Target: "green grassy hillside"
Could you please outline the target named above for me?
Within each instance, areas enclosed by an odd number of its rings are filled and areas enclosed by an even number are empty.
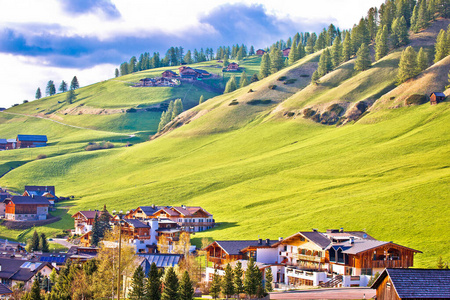
[[[27,162],[0,178],[0,185],[19,190],[26,184],[55,184],[60,195],[74,195],[75,199],[61,204],[69,209],[61,221],[41,229],[51,234],[69,226],[69,215],[80,209],[95,209],[107,204],[109,209],[126,210],[142,205],[164,205],[175,204],[200,205],[212,213],[219,224],[215,229],[194,235],[196,239],[206,236],[216,239],[248,239],[285,237],[297,231],[343,227],[349,230],[364,230],[380,240],[391,241],[425,252],[416,256],[416,266],[425,267],[434,266],[440,254],[446,260],[450,260],[449,241],[444,233],[448,231],[448,196],[450,192],[450,130],[450,105],[447,101],[438,105],[399,106],[395,109],[381,105],[385,93],[396,93],[394,97],[404,97],[410,94],[422,93],[423,78],[430,78],[444,86],[448,78],[437,75],[450,69],[450,61],[446,59],[430,68],[420,76],[398,87],[393,86],[399,52],[394,51],[366,72],[353,73],[351,61],[322,78],[319,86],[309,86],[310,75],[317,65],[318,53],[306,57],[292,66],[235,92],[210,99],[177,117],[163,135],[153,140],[132,146],[88,152],[82,150],[83,135],[92,133],[125,141],[125,137],[106,132],[78,129],[56,124],[54,138],[66,149],[46,159]],[[355,102],[370,98],[374,108],[356,122],[339,127],[322,125],[301,117],[285,118],[284,112],[314,105],[326,105],[335,101]],[[44,149],[29,149],[1,152],[0,159],[6,164],[16,154],[25,162],[29,151],[58,151],[56,144]],[[9,118],[21,118],[1,115],[5,118],[1,126],[12,130],[15,126]],[[2,229],[0,236],[15,238],[21,233]],[[104,128],[112,130],[110,116],[106,114]],[[291,85],[283,84],[282,76],[297,80]],[[46,120],[27,118],[26,122],[50,122]],[[87,126],[96,122],[83,115]],[[31,233],[26,231],[23,238],[27,238]]]

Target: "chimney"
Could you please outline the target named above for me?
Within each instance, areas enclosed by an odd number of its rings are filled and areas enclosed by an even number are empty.
[[[282,241],[283,239],[284,238],[280,237],[279,236],[278,241]]]
[[[262,239],[258,239],[258,245],[262,245]]]
[[[151,204],[153,205],[150,207],[155,208],[155,204]]]
[[[340,229],[341,234],[342,233],[344,232],[344,228],[342,226]]]
[[[266,239],[266,244],[269,245],[270,243],[270,239]]]
[[[354,244],[354,237],[350,237],[350,244]]]

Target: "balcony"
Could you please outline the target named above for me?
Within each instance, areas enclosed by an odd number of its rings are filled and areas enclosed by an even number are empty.
[[[281,253],[280,251],[280,256],[282,256],[291,258],[293,257],[293,253],[291,252],[286,251],[282,251]]]
[[[295,254],[293,257],[298,260],[314,262],[321,263],[325,263],[325,258],[323,257],[313,256],[309,255]]]
[[[372,268],[402,268],[407,267],[409,266],[405,266],[403,261],[401,260],[373,260],[372,263]]]

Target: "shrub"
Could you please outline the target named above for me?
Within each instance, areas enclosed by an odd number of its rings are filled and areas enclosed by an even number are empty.
[[[252,89],[250,89],[249,88],[248,93],[254,92]]]
[[[327,111],[335,113],[336,115],[340,115],[344,110],[345,109],[337,104],[333,104],[327,108]]]
[[[311,108],[307,108],[303,110],[303,114],[304,118],[310,118],[316,114],[316,111]]]
[[[391,99],[389,100],[393,100],[397,97],[393,96],[389,98]]]
[[[309,74],[304,74],[300,75],[300,77],[305,77],[303,78],[307,77],[306,78],[311,76],[307,75]]]
[[[23,100],[23,102],[24,104],[30,102],[27,100]]]
[[[269,87],[268,88],[272,90],[275,90],[277,86],[278,85],[269,85]]]
[[[279,81],[284,81],[287,77],[286,76],[282,76],[277,79]]]
[[[104,141],[99,143],[91,142],[87,144],[89,145],[85,147],[85,150],[88,151],[92,151],[101,149],[105,149],[114,148],[114,144],[110,143],[112,142],[106,142]]]
[[[321,115],[320,114],[316,114],[312,116],[311,120],[313,120],[313,121],[318,123],[318,121],[319,123],[321,119]]]
[[[288,117],[293,117],[295,114],[295,112],[287,112],[285,115]]]
[[[368,106],[366,102],[362,101],[358,102],[358,104],[357,102],[356,107],[359,111],[364,112],[367,110]]]
[[[405,100],[405,105],[419,105],[424,103],[427,102],[427,97],[424,95],[416,94],[415,94],[408,96]]]
[[[125,111],[128,113],[135,113],[137,110],[134,108],[130,108]]]
[[[249,105],[257,105],[262,104],[262,105],[271,103],[271,100],[261,100],[257,99],[259,100],[254,99],[256,100],[251,100],[246,103]]]
[[[297,81],[297,79],[289,79],[285,81],[284,84],[286,85],[287,84],[291,84]]]
[[[239,101],[238,103],[237,99],[232,100],[229,104],[229,106],[236,105],[238,105]]]
[[[47,155],[43,154],[39,154],[37,157],[37,159],[43,159],[47,158]]]

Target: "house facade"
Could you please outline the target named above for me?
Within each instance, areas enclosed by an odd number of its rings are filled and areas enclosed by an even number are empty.
[[[17,148],[26,148],[43,147],[47,146],[47,136],[45,135],[17,135]]]
[[[167,70],[161,73],[163,74],[160,76],[167,78],[174,78],[178,76],[178,74],[171,70]]]
[[[226,70],[229,71],[239,71],[239,69],[240,69],[238,64],[234,62],[233,62],[228,65]]]
[[[46,262],[38,262],[30,260],[17,259],[7,258],[0,258],[0,282],[4,284],[10,288],[20,282],[24,284],[25,289],[29,289],[31,286],[35,276],[39,272],[44,276],[49,276],[54,267],[50,263]]]
[[[73,234],[82,235],[92,230],[92,226],[94,222],[96,214],[99,218],[100,217],[102,213],[102,211],[96,210],[92,211],[90,210],[88,211],[79,211],[73,215],[72,214],[72,218],[74,218],[74,228]],[[109,213],[108,211],[107,213],[109,218],[111,219],[112,217]]]
[[[31,197],[27,196],[13,196],[5,199],[3,202],[5,205],[5,218],[9,220],[21,221],[34,220],[43,220],[47,219],[48,211],[50,203],[46,197],[40,196],[35,196]]]
[[[262,49],[259,49],[256,51],[256,55],[261,56],[265,54],[266,52],[266,51]]]
[[[54,205],[58,198],[56,195],[54,186],[25,186],[25,190],[23,194],[23,196],[41,196],[46,197],[49,201],[51,205]]]
[[[433,92],[430,96],[430,103],[431,105],[435,105],[445,100],[446,97],[444,93],[440,92]]]

